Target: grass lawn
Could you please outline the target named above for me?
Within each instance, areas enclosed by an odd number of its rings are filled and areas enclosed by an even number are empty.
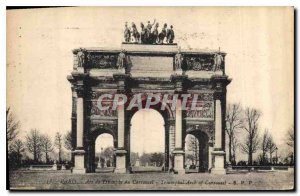
[[[216,175],[205,173],[195,173],[180,175],[164,173],[147,173],[125,174],[103,173],[79,174],[73,174],[68,171],[12,171],[9,177],[11,190],[39,190],[43,189],[54,190],[291,190],[294,186],[294,172],[283,171],[252,173],[244,173],[221,175]]]

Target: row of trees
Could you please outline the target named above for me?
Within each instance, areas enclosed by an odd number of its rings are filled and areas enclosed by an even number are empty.
[[[131,152],[130,157],[130,161],[133,166],[136,164],[137,160],[139,160],[141,166],[146,166],[148,163],[149,167],[150,165],[154,165],[158,167],[159,167],[163,166],[164,160],[164,153],[160,152],[148,153],[143,153],[140,157],[139,154],[135,152]]]
[[[24,141],[19,138],[19,134],[20,122],[15,119],[9,107],[6,112],[7,122],[7,137],[8,153],[8,157],[12,164],[16,166],[20,165],[23,156],[28,153],[32,155],[33,159],[33,163],[40,163],[43,156],[44,156],[45,162],[49,163],[51,159],[50,154],[56,150],[58,151],[58,161],[61,162],[62,160],[62,153],[64,148],[70,151],[72,149],[71,140],[71,132],[68,132],[64,137],[61,133],[57,132],[53,141],[49,135],[43,134],[37,129],[32,129],[25,137]]]
[[[270,164],[274,163],[272,155],[276,150],[276,154],[278,149],[278,148],[274,141],[272,135],[266,128],[262,136],[260,136],[259,121],[262,114],[257,109],[251,108],[242,109],[240,104],[228,104],[226,111],[226,124],[225,128],[228,140],[229,161],[232,165],[236,163],[236,158],[237,150],[240,149],[242,153],[246,153],[248,157],[248,165],[253,165],[253,155],[261,149],[261,153],[259,156],[259,163],[262,165]],[[288,132],[287,145],[291,147],[292,151],[294,147],[294,130],[292,126]],[[246,136],[243,141],[240,136],[242,132]],[[274,161],[277,164],[278,159]],[[277,154],[275,158],[277,159]]]

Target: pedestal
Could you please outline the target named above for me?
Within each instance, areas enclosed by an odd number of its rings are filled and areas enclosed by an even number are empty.
[[[122,149],[119,149],[115,151],[116,157],[116,167],[114,172],[117,173],[126,173],[126,157],[127,151]]]
[[[84,157],[85,151],[83,150],[75,150],[74,152],[75,156],[74,157],[75,161],[75,165],[72,171],[72,173],[82,173],[80,174],[86,173],[86,169],[84,165]]]
[[[183,73],[182,69],[177,69],[174,71],[175,75],[182,75]]]
[[[176,150],[176,148],[173,152],[174,156],[174,168],[175,172],[177,172],[179,174],[185,174],[184,163],[184,151],[182,150]]]
[[[211,173],[214,174],[226,174],[226,171],[224,165],[224,160],[225,152],[223,151],[213,151],[212,154],[214,158],[214,166],[211,170]]]

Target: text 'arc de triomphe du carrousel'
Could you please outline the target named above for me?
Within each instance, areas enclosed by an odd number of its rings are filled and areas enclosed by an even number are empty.
[[[165,156],[164,163],[165,171],[170,171],[181,174],[185,172],[185,139],[187,134],[193,134],[199,141],[199,164],[206,172],[225,174],[225,124],[226,102],[226,87],[231,81],[225,73],[225,53],[219,50],[181,50],[176,43],[172,43],[175,37],[172,25],[169,29],[165,23],[159,34],[158,30],[159,25],[149,23],[145,26],[141,23],[140,33],[133,22],[130,28],[125,23],[124,41],[119,49],[87,48],[80,48],[73,50],[74,60],[73,71],[68,77],[72,87],[72,143],[73,147],[72,158],[74,164],[73,173],[88,173],[95,172],[95,140],[100,134],[107,133],[113,135],[114,145],[114,173],[129,173],[130,165],[130,147],[131,119],[136,112],[142,108],[148,107],[157,111],[161,114],[164,120],[165,138]],[[130,105],[134,102],[134,106]]]

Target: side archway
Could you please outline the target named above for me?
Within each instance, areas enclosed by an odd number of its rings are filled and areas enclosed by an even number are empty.
[[[208,135],[204,132],[200,130],[191,130],[186,133],[185,142],[185,163],[187,172],[208,172],[209,168],[209,139]]]
[[[116,148],[117,143],[117,139],[115,134],[113,130],[107,128],[101,127],[96,127],[95,129],[91,130],[91,134],[90,132],[89,137],[88,152],[89,152],[87,161],[90,174],[91,173],[95,173],[97,168],[104,166],[104,164],[102,158],[99,162],[100,156],[100,152],[102,155],[102,150],[106,150],[104,149],[97,149],[96,145],[98,144],[100,147],[102,142],[103,144],[103,140],[102,136],[107,135],[110,141],[109,142],[105,141],[104,143],[109,143],[113,150]],[[109,166],[115,168],[116,158],[114,154],[112,154],[112,159],[109,164]],[[100,141],[97,140],[101,139],[100,140]],[[96,155],[97,152],[97,157]]]

